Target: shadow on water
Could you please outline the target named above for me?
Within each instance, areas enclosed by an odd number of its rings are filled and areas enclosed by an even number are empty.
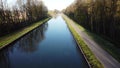
[[[42,25],[31,32],[23,37],[24,38],[20,38],[19,41],[17,41],[7,47],[0,51],[0,68],[10,68],[10,58],[9,60],[10,53],[11,53],[15,50],[13,49],[17,49],[24,53],[31,53],[35,52],[38,48],[38,44],[45,38],[44,34],[48,27],[48,23],[46,23]]]
[[[88,68],[88,66],[84,58],[75,41],[64,20],[63,20],[61,16],[58,15],[54,18],[53,18],[46,23],[41,26],[37,28],[20,39],[18,40],[13,44],[12,44],[0,51],[0,68]]]
[[[40,42],[41,41],[45,38],[44,33],[47,29],[48,25],[47,23],[38,28],[33,31],[27,35],[18,42],[19,46],[17,46],[17,48],[24,52],[29,53],[35,52],[38,48],[38,45]]]

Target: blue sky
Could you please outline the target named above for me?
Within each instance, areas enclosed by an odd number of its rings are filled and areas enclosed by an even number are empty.
[[[49,10],[54,10],[55,9],[60,10],[64,9],[72,3],[75,1],[73,0],[42,0],[46,6],[47,6]],[[17,0],[8,0],[9,6],[11,6],[16,3],[14,2]]]

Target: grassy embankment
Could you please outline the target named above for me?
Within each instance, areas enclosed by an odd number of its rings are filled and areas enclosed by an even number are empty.
[[[81,30],[82,28],[84,32],[87,33],[90,38],[99,44],[100,44],[101,47],[105,50],[111,55],[119,62],[120,62],[120,49],[110,42],[95,34],[90,32],[90,31],[87,30],[83,28],[83,27],[76,23],[76,24]]]
[[[91,67],[92,68],[105,68],[103,66],[98,60],[89,48],[82,39],[79,35],[70,24],[69,22],[74,22],[66,16],[64,15],[62,15],[66,22],[69,28],[72,33],[78,44],[81,48],[83,52],[89,63]]]
[[[36,28],[49,20],[51,18],[47,18],[45,19],[40,21],[32,24],[22,29],[12,33],[8,34],[4,36],[0,37],[0,49],[1,49],[6,46],[18,39],[26,34]]]
[[[114,57],[119,63],[120,61],[120,51],[119,47],[116,47],[115,44],[114,44],[109,41],[104,39],[98,35],[96,35],[96,34],[89,31],[80,25],[76,23],[75,23],[79,28],[87,34],[88,34],[89,37],[93,40],[99,44],[100,44],[101,47],[105,50],[111,55],[113,56],[111,57]]]

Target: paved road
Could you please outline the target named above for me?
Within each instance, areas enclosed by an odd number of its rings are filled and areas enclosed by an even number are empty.
[[[79,34],[82,38],[84,41],[92,51],[100,62],[102,63],[105,68],[120,68],[120,63],[116,60],[108,53],[103,49],[100,47],[100,45],[90,38],[86,33],[79,29],[79,27],[73,22],[69,22],[72,26],[77,32],[78,34],[79,32]]]

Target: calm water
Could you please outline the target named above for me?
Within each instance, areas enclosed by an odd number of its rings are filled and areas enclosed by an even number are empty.
[[[84,58],[76,44],[76,43],[65,22],[62,18],[63,17],[59,16],[55,18],[53,18],[46,23],[31,32],[19,40],[15,42],[15,43],[4,49],[0,51],[0,68],[88,68],[88,66]]]

